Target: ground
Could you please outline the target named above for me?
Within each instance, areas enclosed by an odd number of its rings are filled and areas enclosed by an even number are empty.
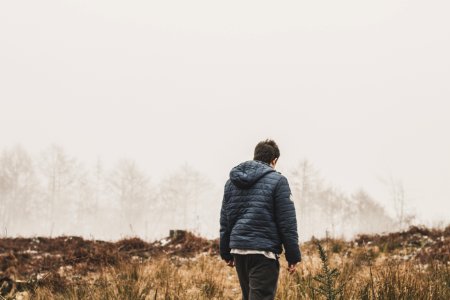
[[[235,269],[229,267],[219,258],[218,240],[207,240],[187,232],[179,236],[149,243],[135,237],[114,242],[90,240],[70,236],[53,238],[0,238],[0,299],[240,299],[240,289]],[[320,277],[326,263],[330,269],[336,268],[337,275],[329,288],[336,293],[336,299],[450,299],[450,226],[444,229],[430,229],[423,227],[411,227],[405,231],[376,235],[360,235],[351,241],[329,238],[301,243],[303,260],[295,274],[288,274],[286,261],[282,257],[280,278],[277,293],[277,299],[328,299],[320,293],[321,284]],[[318,243],[325,249],[326,262],[319,256]]]

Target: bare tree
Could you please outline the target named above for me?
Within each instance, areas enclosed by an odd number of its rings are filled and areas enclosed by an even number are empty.
[[[323,222],[322,222],[325,226],[326,231],[331,233],[331,237],[336,237],[336,227],[343,224],[340,223],[346,219],[342,216],[346,214],[346,209],[348,206],[348,200],[346,196],[335,188],[330,186],[320,192],[318,196],[318,202],[322,208],[321,211]],[[343,233],[343,231],[340,232]]]
[[[96,209],[99,205],[101,200],[101,196],[104,191],[104,176],[103,171],[104,173],[102,162],[100,158],[98,158],[94,169],[94,198],[94,206]]]
[[[389,194],[394,208],[396,221],[396,226],[398,230],[403,230],[407,226],[411,225],[415,218],[414,214],[408,212],[407,198],[406,194],[402,180],[394,178],[391,174],[388,180],[382,179],[378,179],[388,187]]]
[[[61,233],[65,228],[66,229],[70,228],[71,218],[71,211],[73,203],[73,190],[77,177],[77,162],[75,159],[68,156],[62,147],[55,145],[53,145],[42,153],[40,164],[41,170],[46,188],[45,199],[47,210],[47,218],[50,223],[50,234],[52,234],[55,226],[55,224]]]
[[[202,203],[202,196],[212,186],[208,180],[198,172],[189,166],[184,165],[176,172],[162,181],[160,187],[160,203],[159,209],[166,214],[165,218],[167,223],[177,227],[185,229],[198,230],[200,223],[200,211],[205,209],[204,203]]]
[[[319,235],[322,230],[318,228],[318,222],[317,222],[320,211],[322,209],[317,201],[319,195],[322,189],[323,184],[322,180],[319,176],[319,173],[307,159],[303,159],[291,173],[290,179],[292,192],[294,201],[296,204],[296,209],[299,231],[307,238],[313,235]]]
[[[75,202],[75,224],[78,232],[76,233],[86,235],[95,233],[93,223],[98,220],[100,216],[98,212],[94,182],[91,177],[91,175],[83,166],[79,165],[77,171],[78,175],[74,183],[75,189],[74,197],[76,197]]]
[[[142,222],[144,217],[149,210],[148,204],[149,196],[149,180],[146,174],[138,167],[134,161],[126,159],[122,159],[112,171],[109,177],[109,184],[114,198],[118,201],[120,212],[121,225],[128,227],[131,233],[136,234],[136,230],[142,229]]]
[[[36,198],[37,180],[32,160],[28,153],[20,146],[16,146],[10,150],[4,150],[1,155],[0,160],[0,224],[3,228],[16,234],[22,232],[31,226],[23,221],[27,219],[30,223],[35,215],[37,196]]]
[[[390,182],[390,190],[391,196],[394,206],[395,209],[398,222],[399,229],[402,230],[404,226],[405,208],[405,192],[403,184],[401,180],[395,180],[391,175]]]

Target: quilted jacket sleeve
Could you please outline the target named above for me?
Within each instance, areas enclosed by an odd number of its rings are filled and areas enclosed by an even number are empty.
[[[301,261],[301,254],[298,241],[297,224],[295,208],[293,201],[291,199],[291,191],[286,177],[282,176],[277,185],[275,191],[274,200],[275,216],[278,229],[285,251],[286,260],[291,264],[296,263]]]
[[[233,257],[230,252],[231,250],[229,246],[230,238],[230,226],[228,221],[227,210],[226,212],[227,195],[227,191],[229,183],[228,181],[225,187],[222,203],[220,215],[220,254],[221,258],[227,261],[232,260],[233,260]]]

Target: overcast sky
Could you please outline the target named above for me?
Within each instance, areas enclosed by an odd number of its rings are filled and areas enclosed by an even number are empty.
[[[251,159],[254,146],[259,140],[269,137],[277,141],[282,151],[278,169],[287,174],[302,159],[309,159],[327,181],[349,193],[361,187],[386,206],[390,205],[386,186],[379,180],[391,176],[403,181],[409,203],[423,221],[450,220],[450,22],[448,1],[231,1],[40,1],[0,1],[0,149],[19,143],[32,152],[38,152],[55,143],[64,147],[70,154],[89,163],[101,156],[108,166],[123,157],[134,158],[156,182],[186,162],[203,173],[221,189],[231,167],[244,160]]]

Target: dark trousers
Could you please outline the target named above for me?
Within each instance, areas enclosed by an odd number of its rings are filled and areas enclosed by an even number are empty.
[[[235,265],[239,280],[243,296],[242,300],[274,300],[276,292],[280,266],[278,259],[276,260],[266,257],[262,254],[249,254],[243,255],[237,254],[233,254]]]

